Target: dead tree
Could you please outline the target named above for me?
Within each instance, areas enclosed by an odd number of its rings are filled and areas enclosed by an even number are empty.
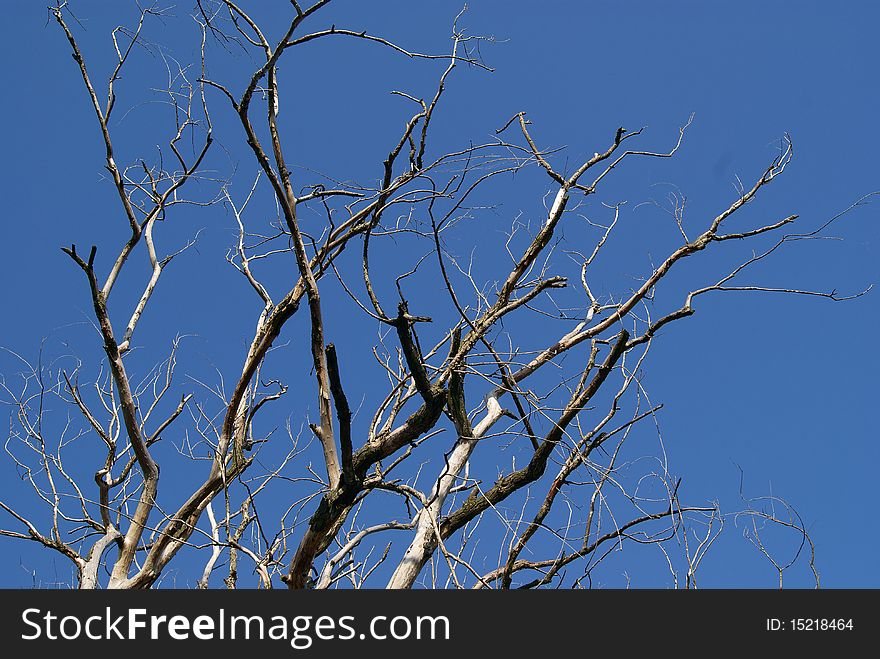
[[[68,2],[60,1],[49,12],[66,39],[94,113],[120,215],[130,233],[122,243],[63,247],[89,295],[103,351],[102,371],[87,379],[92,365],[69,359],[48,367],[25,363],[21,380],[2,383],[14,417],[7,451],[49,514],[36,520],[13,501],[0,503],[14,524],[1,534],[52,548],[72,562],[80,588],[149,588],[182,549],[202,562],[191,583],[204,588],[224,565],[226,587],[236,587],[245,561],[260,587],[321,588],[370,585],[494,588],[585,585],[612,550],[628,542],[654,546],[667,558],[675,585],[694,586],[696,570],[727,518],[714,504],[685,505],[664,460],[647,452],[648,467],[640,472],[625,449],[630,436],[649,434],[659,408],[645,394],[640,381],[652,343],[662,331],[695,314],[706,297],[733,292],[770,292],[843,300],[837,293],[756,285],[746,278],[753,267],[796,241],[818,238],[834,220],[796,233],[796,213],[748,226],[737,213],[786,171],[794,151],[786,135],[765,168],[706,219],[685,218],[682,200],[672,197],[670,228],[679,242],[635,287],[602,258],[626,205],[603,197],[603,186],[636,159],[674,158],[692,120],[663,149],[646,148],[644,129],[613,128],[595,155],[566,171],[522,111],[484,142],[434,145],[432,126],[457,67],[489,69],[460,15],[454,21],[449,52],[425,53],[357,28],[322,23],[327,0],[307,6],[292,1],[284,30],[259,25],[241,2],[198,0],[192,15],[202,34],[194,66],[169,65],[166,98],[174,118],[158,161],[115,150],[116,87],[135,49],[148,46],[144,34],[163,13],[157,6],[143,9],[136,26],[112,31],[116,60],[106,86],[92,76]],[[207,402],[190,390],[169,406],[182,342],[151,370],[130,361],[141,320],[169,263],[184,251],[162,254],[153,240],[184,204],[233,218],[239,234],[226,257],[260,301],[252,338],[235,371]],[[299,91],[278,67],[307,43],[347,39],[440,67],[430,94],[393,90],[408,110],[382,161],[356,184],[345,171],[325,176],[310,171],[285,130],[296,115]],[[498,214],[482,200],[531,170],[542,174],[531,193],[542,214],[532,221],[506,216],[507,240],[491,241],[485,229]],[[668,274],[690,259],[712,259],[714,254],[751,241],[761,247],[715,280],[693,282],[683,296],[663,288]],[[219,142],[244,148],[255,176],[243,196],[209,164]],[[378,337],[373,371],[352,373],[350,356],[333,344],[351,325]],[[210,63],[214,48],[249,52],[258,64],[244,79],[225,79]],[[279,350],[307,355],[311,373],[293,384],[276,375],[273,359]],[[799,517],[746,509],[761,551],[759,522],[781,523],[812,548]],[[137,295],[114,291],[136,254],[151,268]],[[92,481],[78,477],[63,458],[72,444],[94,464]],[[620,277],[617,293],[597,295],[591,285],[596,271]],[[263,415],[287,417],[287,436],[254,430]],[[60,428],[45,421],[51,398],[75,411]],[[347,329],[328,324],[328,304],[347,304]],[[278,217],[266,222],[250,212],[260,197],[270,199]],[[190,465],[166,483],[158,465],[162,458]],[[260,274],[269,261],[286,268],[287,285]],[[221,113],[238,127],[218,137],[213,123]],[[467,260],[478,247],[492,272]],[[177,453],[163,450],[166,437],[176,438]]]

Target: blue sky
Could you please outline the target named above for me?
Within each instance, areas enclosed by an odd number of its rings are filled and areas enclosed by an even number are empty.
[[[792,135],[795,158],[782,176],[743,212],[741,220],[758,226],[798,212],[805,228],[814,228],[867,193],[880,189],[876,157],[880,144],[874,125],[880,105],[875,32],[880,10],[874,3],[775,2],[508,2],[475,0],[462,20],[471,33],[496,36],[481,52],[494,73],[461,67],[452,78],[434,129],[434,144],[457,147],[486,139],[516,112],[527,112],[540,145],[565,148],[553,161],[562,170],[608,145],[617,127],[645,128],[644,147],[667,150],[692,112],[696,117],[675,159],[640,161],[617,175],[604,192],[606,201],[628,200],[615,243],[608,247],[620,266],[600,273],[597,293],[611,292],[624,276],[644,276],[672,245],[671,221],[648,202],[678,188],[689,199],[686,223],[695,231],[735,198],[735,176],[749,182],[762,171],[784,133]],[[782,496],[798,509],[816,544],[818,569],[825,587],[880,586],[875,554],[880,532],[872,522],[878,457],[875,375],[880,365],[873,341],[880,317],[877,292],[851,302],[764,294],[704,296],[695,316],[664,330],[653,346],[644,383],[654,402],[662,402],[661,431],[671,470],[683,477],[681,496],[695,505],[717,499],[727,512],[738,509],[741,471],[747,494]],[[4,204],[0,344],[34,360],[44,336],[53,355],[76,353],[93,373],[101,346],[90,324],[90,305],[82,275],[58,247],[97,242],[106,260],[126,233],[109,185],[102,175],[102,144],[67,44],[39,2],[17,1],[5,8],[2,124],[6,126],[3,172]],[[387,93],[391,88],[430,94],[438,66],[391,56],[367,44],[337,41],[308,47],[281,68],[292,163],[346,179],[371,179],[410,109]],[[170,250],[201,230],[198,244],[168,268],[139,330],[144,366],[160,357],[175,334],[186,334],[186,372],[195,378],[236,375],[260,305],[223,258],[234,237],[232,216],[218,208],[181,210],[161,238]],[[879,280],[877,204],[845,216],[830,234],[843,240],[800,243],[754,270],[750,284],[856,292]],[[443,51],[459,2],[339,2],[319,21],[387,35],[416,50]],[[166,139],[161,105],[146,102],[165,74],[161,60],[143,52],[120,84],[116,148],[132,161]],[[701,568],[703,586],[774,586],[774,573],[732,520]],[[133,17],[129,4],[81,0],[71,3],[86,28],[80,40],[101,81],[111,54],[108,29]],[[29,586],[35,569],[44,583],[67,578],[68,566],[27,544],[0,539],[1,586]],[[257,170],[222,99],[215,96],[213,112],[222,144],[210,164],[220,172],[235,172],[234,195],[245,194]],[[535,217],[549,183],[534,171],[506,190],[485,241],[495,241],[518,213]],[[146,38],[164,42],[180,61],[191,61],[194,31],[188,2],[180,2],[160,28],[154,23]],[[375,339],[375,326],[364,334],[346,319],[354,312],[342,294],[331,294],[332,341],[359,355]],[[626,562],[626,554],[607,568],[605,585],[665,586],[655,560]],[[670,282],[676,288],[717,275],[751,249],[748,245],[713,262],[685,267]],[[293,387],[308,381],[307,355],[290,351],[284,366]],[[254,13],[279,30],[290,5],[265,2]],[[21,494],[13,468],[0,465],[0,499],[13,500]],[[241,56],[219,74],[240,88],[253,62]],[[352,377],[367,390],[369,353],[348,362]],[[125,295],[135,295],[144,269],[140,261],[122,284]],[[788,585],[810,586],[809,573],[800,563]],[[490,247],[480,267],[502,265]],[[304,319],[291,323],[290,338],[302,335]],[[6,356],[0,373],[13,374],[16,361]],[[172,451],[162,465],[175,474]],[[272,214],[270,201],[254,212]]]

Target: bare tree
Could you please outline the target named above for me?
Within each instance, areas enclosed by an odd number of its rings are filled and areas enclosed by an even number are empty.
[[[795,232],[796,213],[745,226],[733,217],[785,172],[794,152],[786,135],[768,164],[700,224],[685,217],[684,200],[673,194],[668,208],[678,244],[635,286],[619,271],[616,293],[597,295],[593,277],[626,202],[601,200],[603,186],[635,160],[673,158],[693,118],[661,149],[644,146],[644,130],[618,128],[593,156],[565,170],[522,111],[483,142],[435,146],[432,125],[457,67],[488,69],[479,48],[488,38],[468,34],[458,14],[448,52],[421,52],[359,28],[321,23],[327,0],[290,4],[288,21],[276,39],[243,5],[229,0],[197,0],[191,16],[201,36],[193,66],[165,57],[170,125],[149,127],[165,140],[155,159],[115,149],[116,87],[136,50],[153,48],[145,34],[173,17],[156,5],[143,8],[135,26],[116,28],[110,36],[116,57],[107,83],[98,82],[80,44],[77,18],[62,0],[48,11],[69,45],[107,153],[104,164],[129,235],[119,246],[103,235],[96,246],[62,248],[85,283],[104,355],[100,370],[69,355],[25,366],[1,385],[13,416],[7,451],[45,511],[38,518],[13,501],[0,502],[10,521],[2,535],[38,543],[70,559],[80,588],[147,588],[156,584],[181,549],[197,564],[190,585],[207,588],[214,574],[231,589],[248,573],[259,587],[322,588],[349,586],[494,588],[589,585],[598,566],[623,544],[646,545],[663,553],[675,586],[695,587],[697,568],[729,517],[715,504],[684,504],[661,447],[628,449],[629,438],[653,434],[659,408],[642,388],[643,368],[658,332],[694,314],[708,293],[757,292],[814,296],[835,302],[859,295],[754,285],[745,276],[794,241],[813,240],[864,198],[822,225]],[[286,132],[302,92],[278,67],[304,44],[343,39],[440,67],[430,94],[392,90],[411,109],[388,142],[387,156],[360,182],[308,170]],[[226,256],[259,300],[252,337],[235,374],[221,373],[213,385],[191,376],[174,402],[182,335],[159,363],[134,359],[138,327],[169,264],[196,241],[166,254],[153,237],[175,221],[182,205],[232,219],[238,232]],[[489,200],[531,170],[542,173],[531,194],[545,205],[539,223],[511,217],[506,242],[493,245],[475,229],[495,209]],[[749,520],[749,538],[781,574],[795,561],[777,557],[761,540],[762,524],[773,523],[797,535],[798,552],[813,567],[811,540],[795,510],[774,496],[774,507],[746,505],[731,521]],[[685,260],[703,258],[745,241],[760,246],[715,280],[694,281],[682,295],[665,278]],[[343,330],[328,322],[328,304],[347,304],[346,326],[376,337],[373,371],[353,372],[352,359],[332,343]],[[247,147],[244,193],[212,161],[219,144]],[[212,52],[253,56],[257,64],[245,78],[225,79],[212,64]],[[307,353],[309,381],[285,382],[274,354]],[[135,257],[148,260],[149,272],[137,292],[114,291]],[[278,217],[267,221],[251,211],[259,199],[270,199]],[[160,478],[158,455],[175,464],[172,479]],[[214,123],[220,115],[238,125],[219,136]],[[281,433],[261,418],[287,418]],[[286,273],[286,280],[268,275],[270,263]],[[93,479],[78,472],[90,460]],[[76,445],[75,469],[65,458]],[[176,453],[159,443],[172,437]],[[249,303],[229,313],[247,314]]]

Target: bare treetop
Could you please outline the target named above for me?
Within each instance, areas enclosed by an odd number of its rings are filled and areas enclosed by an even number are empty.
[[[144,7],[135,25],[113,29],[110,79],[97,79],[74,2],[58,2],[48,10],[68,46],[93,113],[117,207],[94,209],[128,233],[119,245],[108,235],[62,248],[82,281],[104,352],[101,367],[73,359],[24,366],[21,378],[1,383],[14,415],[7,449],[43,509],[38,516],[16,501],[3,501],[3,535],[40,544],[70,559],[80,588],[148,588],[160,582],[175,557],[200,567],[190,576],[192,585],[322,588],[363,586],[487,588],[584,587],[615,548],[646,545],[662,554],[674,586],[696,587],[697,569],[725,524],[747,522],[755,546],[782,576],[800,558],[815,574],[812,542],[796,510],[781,498],[751,499],[731,515],[712,502],[685,502],[665,455],[657,424],[661,404],[649,397],[642,382],[653,342],[718,293],[780,293],[842,301],[865,294],[761,284],[752,271],[794,242],[823,238],[835,221],[872,197],[864,197],[818,226],[803,226],[796,209],[777,218],[739,212],[786,172],[794,154],[792,139],[783,134],[772,157],[707,217],[685,216],[686,198],[674,192],[663,205],[675,248],[646,262],[640,281],[614,267],[606,255],[630,201],[605,194],[609,181],[625,178],[633,162],[677,158],[695,117],[685,117],[676,134],[615,126],[600,145],[572,143],[592,156],[573,163],[520,108],[510,108],[510,121],[450,145],[437,139],[435,123],[462,67],[492,74],[484,55],[489,38],[469,33],[465,9],[452,19],[448,50],[420,52],[417,35],[405,43],[324,18],[329,0],[289,4],[284,24],[261,25],[246,2],[197,0],[191,13]],[[381,159],[356,181],[339,153],[339,172],[318,173],[294,138],[305,91],[286,67],[308,43],[341,41],[424,63],[432,93],[385,88],[380,71],[373,81],[406,107]],[[168,350],[137,331],[164,283],[197,297],[203,284],[175,276],[172,260],[190,258],[197,236],[168,252],[157,238],[179,222],[182,207],[231,222],[235,232],[224,257],[246,285],[250,300],[215,290],[229,316],[249,317],[254,331],[245,347],[229,342],[240,365],[208,382],[178,364],[187,354],[182,335]],[[196,61],[184,65],[166,56],[168,87],[159,92],[174,121],[147,129],[168,136],[155,155],[116,148],[130,124],[114,122],[133,53],[162,37],[164,21],[194,20]],[[796,558],[781,558],[760,539],[768,524],[797,537]],[[689,259],[729,263],[730,253],[742,257],[716,278],[702,279],[706,270],[678,272]],[[513,187],[534,201],[522,216],[500,204]],[[244,77],[213,63],[221,52],[254,65]],[[369,355],[347,353],[348,336],[374,337]],[[139,277],[135,259],[149,264],[134,296],[118,282]],[[307,374],[291,374],[291,359],[307,363]],[[221,171],[233,151],[241,160]],[[60,432],[50,415],[67,418]]]

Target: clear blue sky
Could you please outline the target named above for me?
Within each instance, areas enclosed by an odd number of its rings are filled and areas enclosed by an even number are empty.
[[[568,147],[555,161],[561,168],[605,147],[618,127],[646,127],[644,146],[666,150],[691,112],[696,118],[676,159],[641,163],[619,174],[607,194],[628,201],[618,248],[634,276],[643,275],[668,247],[651,243],[665,216],[638,202],[662,197],[673,183],[687,196],[690,226],[698,227],[733,199],[735,175],[751,181],[772,156],[780,135],[791,133],[796,156],[787,171],[743,216],[756,224],[799,212],[806,228],[817,226],[864,194],[880,189],[878,117],[880,93],[876,78],[879,7],[876,3],[778,2],[510,2],[475,0],[463,20],[469,31],[497,37],[482,53],[495,72],[462,69],[453,76],[436,125],[435,143],[456,146],[485,139],[517,111],[528,111],[536,138],[546,147]],[[876,424],[878,291],[850,303],[759,294],[704,297],[696,315],[665,331],[654,345],[645,382],[654,402],[662,402],[661,430],[672,470],[684,478],[680,496],[694,505],[717,499],[725,511],[737,510],[741,466],[749,495],[781,495],[798,509],[816,542],[817,564],[824,587],[879,586],[876,482],[880,454]],[[98,242],[106,260],[126,229],[103,173],[101,139],[66,42],[40,2],[7,2],[0,31],[4,60],[0,117],[6,129],[2,180],[4,201],[0,344],[35,359],[43,336],[56,354],[75,352],[93,369],[99,347],[83,277],[58,247]],[[386,93],[393,88],[429,93],[437,67],[393,57],[367,44],[338,42],[316,45],[282,66],[293,163],[347,179],[371,179],[409,109]],[[174,334],[189,334],[186,373],[214,378],[214,367],[233,379],[258,312],[254,298],[223,258],[233,239],[233,219],[221,210],[184,210],[162,236],[169,250],[204,228],[197,246],[170,266],[143,321],[137,342],[159,357]],[[843,219],[832,233],[844,240],[797,245],[756,271],[750,283],[854,292],[880,280],[880,229],[876,203]],[[321,22],[387,35],[415,49],[441,51],[461,2],[338,2]],[[161,59],[141,54],[119,86],[118,149],[128,161],[167,140],[145,86],[161,86],[164,70]],[[732,521],[702,567],[703,586],[774,586],[774,574]],[[77,0],[71,4],[87,28],[80,40],[101,81],[106,78],[110,28],[133,16],[129,3]],[[68,578],[68,565],[31,545],[0,539],[1,586],[29,586],[35,569],[43,582]],[[215,96],[214,113],[223,146],[212,162],[221,171],[237,170],[235,193],[242,194],[257,171],[221,98]],[[194,32],[185,0],[146,38],[164,42],[181,61],[191,61]],[[540,186],[512,187],[499,210],[499,226],[540,207]],[[626,569],[634,586],[667,586],[656,565],[622,563],[607,574],[607,585],[620,586]],[[374,338],[349,335],[343,320],[354,311],[337,296],[335,342],[354,347]],[[258,17],[280,29],[289,3],[259,2]],[[15,471],[0,465],[0,498],[19,497]],[[242,57],[224,77],[239,87],[252,62]],[[289,382],[311,382],[298,356]],[[811,585],[803,565],[791,574],[789,585]],[[133,275],[121,283],[132,296],[140,284]],[[696,268],[682,271],[688,277],[721,272]],[[1,373],[14,372],[14,361],[3,357]]]

